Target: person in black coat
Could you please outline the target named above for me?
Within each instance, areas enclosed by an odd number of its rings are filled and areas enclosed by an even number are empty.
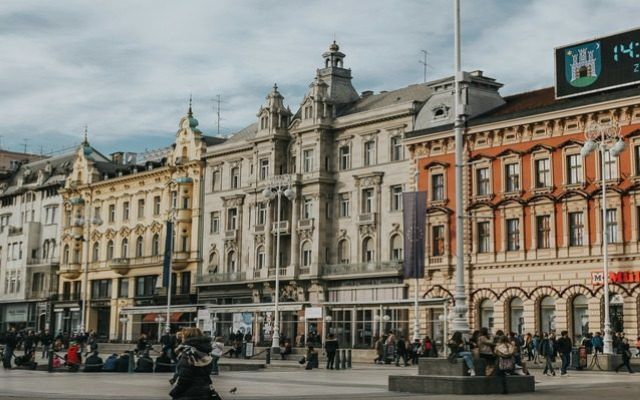
[[[151,373],[154,369],[154,363],[150,356],[149,355],[148,351],[144,351],[137,361],[136,367],[133,372]]]
[[[128,372],[129,370],[130,354],[126,353],[121,355],[120,356],[116,361],[116,368],[115,372]]]
[[[13,356],[13,353],[17,345],[18,341],[16,334],[15,328],[11,327],[5,336],[4,341],[5,345],[3,357],[3,365],[5,369],[11,369],[11,360]]]
[[[203,335],[200,329],[196,328],[186,328],[182,330],[183,336],[183,343],[175,350],[178,354],[177,378],[173,387],[169,394],[173,400],[208,400],[212,394],[211,386],[212,382],[210,377],[212,370],[212,358],[211,354],[212,350],[211,338]]]
[[[402,358],[404,362],[404,366],[408,366],[408,355],[407,342],[404,338],[400,337],[396,343],[396,355],[395,364],[396,366],[400,366],[400,359]]]
[[[568,331],[561,331],[561,337],[557,341],[557,351],[560,355],[562,360],[561,371],[561,375],[567,375],[567,370],[570,364],[570,359],[571,353],[573,346],[572,342],[568,335]]]
[[[634,372],[631,367],[630,364],[631,355],[630,346],[627,338],[622,338],[618,346],[618,350],[622,356],[622,364],[621,364],[615,368],[615,373],[619,372],[620,368],[626,367],[629,373],[633,373]]]
[[[85,365],[83,371],[86,372],[102,372],[103,364],[104,364],[103,359],[99,356],[97,350],[92,353],[87,357],[85,361]]]
[[[339,347],[338,340],[336,339],[334,334],[329,334],[325,342],[324,348],[327,355],[327,362],[326,369],[334,369],[335,356],[337,351]]]

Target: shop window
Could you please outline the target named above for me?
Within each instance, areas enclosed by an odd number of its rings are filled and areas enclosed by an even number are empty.
[[[513,297],[509,303],[510,330],[515,333],[522,334],[524,329],[524,307],[523,300],[518,297]]]
[[[550,332],[555,331],[556,306],[554,297],[549,296],[545,296],[540,302],[539,308],[540,326],[540,332]]]
[[[588,301],[585,295],[578,295],[573,298],[572,306],[573,338],[578,336],[583,337],[589,332],[588,315]]]
[[[489,299],[484,299],[480,304],[480,308],[479,312],[480,318],[480,328],[487,327],[491,333],[492,332],[494,323],[494,306],[493,302]]]

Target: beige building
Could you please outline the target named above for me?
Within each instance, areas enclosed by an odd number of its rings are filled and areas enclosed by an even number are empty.
[[[203,136],[190,109],[188,115],[181,118],[173,147],[155,153],[155,158],[137,159],[135,154],[115,153],[108,159],[90,147],[86,141],[79,147],[73,169],[62,193],[64,205],[64,228],[62,232],[59,295],[64,301],[56,305],[58,327],[67,330],[81,329],[82,314],[72,319],[79,322],[77,327],[64,325],[75,313],[82,310],[81,304],[85,302],[85,326],[87,330],[95,330],[100,337],[112,339],[130,339],[144,332],[155,338],[166,310],[167,290],[158,288],[162,270],[166,236],[166,220],[175,222],[172,259],[172,328],[193,323],[196,299],[192,283],[202,257],[199,240],[201,224],[201,185],[204,169],[201,159],[206,151],[207,143],[212,144],[221,140]]]

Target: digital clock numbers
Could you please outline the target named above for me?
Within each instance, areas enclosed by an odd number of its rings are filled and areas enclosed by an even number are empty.
[[[613,53],[613,57],[614,61],[618,62],[622,59],[626,59],[626,55],[627,56],[632,59],[640,59],[640,42],[630,41],[628,45],[620,43],[614,46]]]

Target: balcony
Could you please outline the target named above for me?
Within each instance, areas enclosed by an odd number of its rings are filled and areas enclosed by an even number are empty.
[[[162,265],[164,259],[164,255],[155,255],[153,256],[135,257],[129,259],[129,266],[147,266]]]
[[[60,266],[60,275],[64,278],[69,280],[73,280],[78,278],[82,271],[80,262],[73,262]]]
[[[51,300],[57,302],[78,301],[82,300],[82,294],[80,293],[53,293],[55,294],[51,295]]]
[[[247,275],[246,271],[238,271],[240,272],[222,273],[205,275],[197,277],[197,284],[200,285],[227,283],[241,282],[247,280]]]
[[[189,208],[180,208],[182,209],[178,209],[176,213],[176,217],[177,221],[191,221],[192,217],[192,210]]]
[[[8,236],[15,236],[22,235],[23,233],[23,227],[19,227],[9,226],[8,231]]]
[[[52,257],[50,258],[31,258],[27,259],[27,265],[33,266],[42,265],[59,265],[60,262],[58,257]]]
[[[189,254],[189,252],[185,251],[176,251],[178,252],[174,252],[172,261],[171,266],[174,271],[180,271],[186,268],[188,264]]]
[[[327,279],[343,279],[346,277],[360,277],[397,276],[402,273],[402,261],[389,261],[387,262],[376,262],[352,264],[344,264],[324,265],[322,268],[322,276]]]
[[[365,214],[360,214],[358,217],[358,225],[374,225],[376,222],[376,213],[363,213]]]
[[[224,231],[224,240],[235,240],[237,236],[237,229],[230,229]]]
[[[278,273],[279,277],[283,277],[287,276],[287,267],[281,267],[278,269]],[[275,278],[276,272],[276,268],[269,268],[268,273],[269,277],[271,278]]]
[[[290,226],[289,221],[280,221],[279,223],[275,221],[272,225],[272,233],[275,234],[279,232],[281,234],[289,234],[290,232]]]
[[[109,261],[109,268],[113,270],[115,272],[120,275],[126,275],[128,272],[130,268],[130,259],[128,258],[116,258]]]
[[[308,219],[302,219],[298,221],[298,228],[301,229],[309,229],[314,227],[314,219],[312,218]]]
[[[256,234],[260,234],[264,232],[265,231],[265,227],[264,224],[260,224],[256,225],[253,225],[252,230],[253,233]]]

